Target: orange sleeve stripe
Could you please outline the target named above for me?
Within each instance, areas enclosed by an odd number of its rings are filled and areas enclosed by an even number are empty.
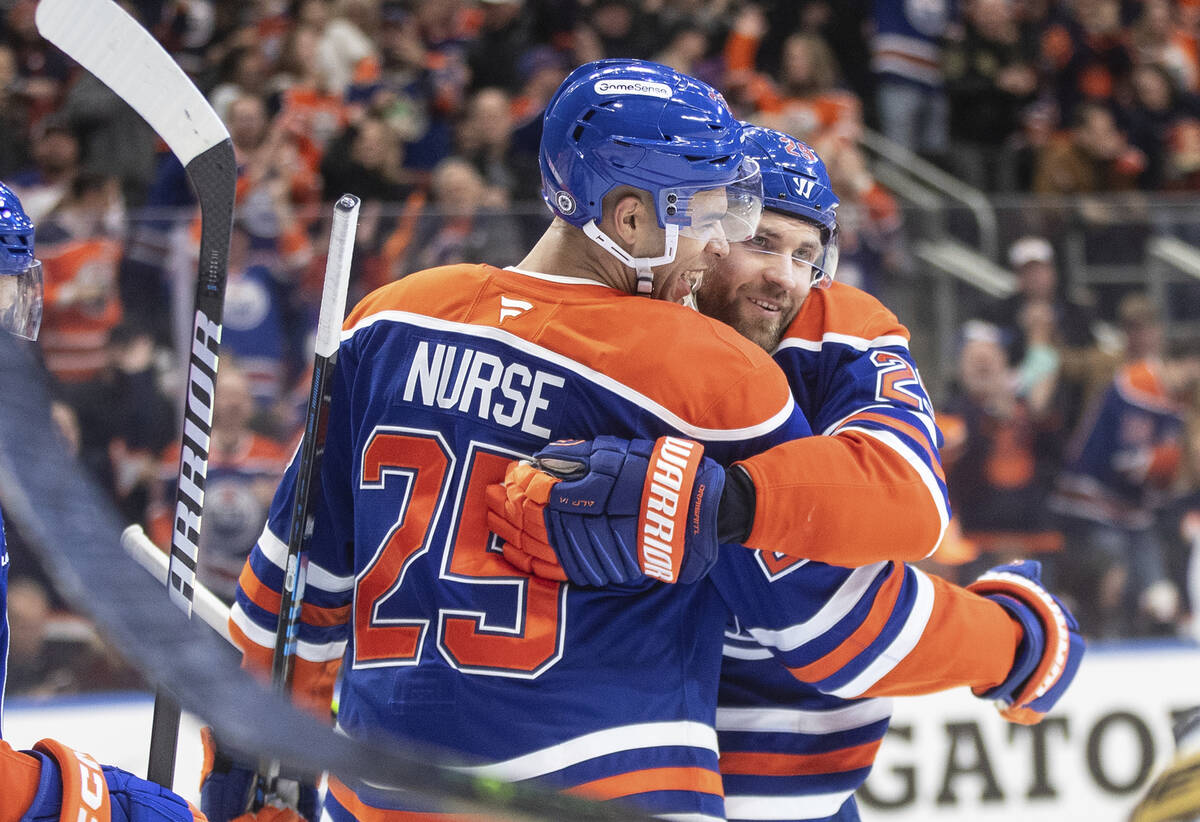
[[[279,614],[281,602],[281,595],[259,580],[247,561],[239,577],[239,587],[256,605],[273,614]],[[332,607],[321,607],[305,602],[301,608],[301,622],[316,627],[331,627],[348,623],[351,605]]]
[[[721,773],[729,775],[791,776],[841,773],[871,766],[882,740],[874,741],[834,751],[811,754],[788,754],[757,752],[728,752],[721,755],[720,761]]]
[[[945,482],[945,476],[938,456],[930,446],[927,433],[913,425],[882,414],[867,411],[854,415],[842,423],[843,427],[852,423],[857,420],[862,420],[876,422],[905,434],[915,442],[929,459],[930,467],[938,478]]]
[[[249,671],[259,673],[266,673],[270,671],[272,663],[273,649],[256,643],[247,636],[231,618],[228,623],[229,629],[233,643],[243,653],[242,668]]]
[[[808,665],[797,668],[789,668],[790,672],[799,679],[806,682],[817,682],[834,675],[877,639],[893,613],[905,578],[905,566],[896,566],[889,577],[879,589],[868,615],[854,632],[824,656]]]
[[[991,688],[1003,681],[1011,669],[1023,630],[999,604],[936,577],[930,576],[935,592],[933,609],[918,644],[887,674],[862,696],[891,696],[918,695],[966,685],[979,689]]]
[[[331,774],[328,778],[328,789],[339,804],[349,812],[360,822],[490,822],[495,817],[485,814],[458,814],[422,812],[377,808],[366,804],[343,783]]]
[[[719,773],[700,767],[662,767],[642,770],[611,776],[578,785],[564,792],[599,800],[607,800],[655,791],[690,791],[723,796],[723,786]]]

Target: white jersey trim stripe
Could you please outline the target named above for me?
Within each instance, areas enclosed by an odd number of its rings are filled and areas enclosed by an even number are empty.
[[[857,697],[874,685],[887,674],[912,651],[921,637],[930,618],[935,597],[932,581],[917,568],[908,568],[914,574],[916,583],[916,596],[902,629],[885,650],[859,674],[846,684],[832,691],[833,695],[845,698]]]
[[[782,408],[771,417],[755,425],[737,429],[711,429],[692,425],[666,408],[624,384],[600,372],[586,367],[562,355],[498,328],[458,323],[398,310],[387,310],[366,316],[350,329],[342,332],[343,341],[377,322],[385,321],[493,340],[541,358],[566,370],[571,371],[651,413],[686,436],[695,439],[712,442],[750,439],[771,433],[784,424],[793,412],[794,403],[790,396]]]
[[[717,817],[705,814],[695,813],[668,813],[664,814],[656,814],[655,818],[666,820],[670,822],[725,822],[725,817]]]
[[[715,729],[702,723],[689,721],[636,724],[610,728],[582,736],[508,760],[487,765],[459,767],[455,769],[472,775],[516,781],[540,777],[601,756],[632,750],[668,746],[701,748],[717,754],[718,747]]]
[[[819,340],[800,338],[785,338],[774,351],[773,355],[789,348],[798,348],[809,351],[817,352],[827,343],[844,345],[859,351],[866,351],[873,348],[896,347],[908,349],[908,341],[901,335],[883,335],[871,339],[834,332],[825,332]]]
[[[852,703],[841,707],[822,710],[775,708],[718,708],[716,716],[716,726],[719,731],[779,733],[826,734],[859,728],[891,717],[893,710],[892,700],[888,698],[875,698]]]
[[[726,815],[729,820],[777,820],[822,819],[836,813],[851,795],[852,791],[841,791],[836,793],[778,796],[732,795],[726,797]]]
[[[885,410],[894,412],[900,410],[897,406],[888,404],[878,404],[856,408],[848,414],[830,425],[820,433],[824,435],[835,435],[841,426],[845,425],[847,421],[863,413],[872,411]],[[931,447],[936,447],[937,439],[937,431],[935,422],[929,415],[910,408],[902,409],[908,416],[917,420],[928,435]],[[904,418],[897,421],[904,422]]]
[[[275,647],[275,633],[260,626],[247,615],[241,605],[235,602],[230,611],[230,619],[251,641],[260,646],[270,649]],[[308,662],[321,663],[339,659],[343,656],[347,644],[346,640],[317,644],[298,640],[296,655]]]
[[[773,658],[774,654],[770,650],[757,646],[750,647],[725,644],[722,652],[724,657],[745,660],[760,660]]]
[[[858,431],[886,445],[898,454],[914,469],[927,489],[939,515],[939,529],[937,538],[926,553],[926,557],[931,556],[940,544],[949,525],[950,515],[944,493],[937,477],[923,459],[892,432],[865,428],[851,425],[841,430],[846,431],[853,430]]]
[[[792,650],[824,634],[848,614],[859,602],[878,575],[889,563],[881,562],[854,569],[831,598],[826,602],[818,612],[805,622],[779,630],[760,628],[749,628],[749,633],[762,645],[786,651]]]
[[[355,581],[353,576],[338,576],[310,561],[307,567],[307,573],[305,584],[330,593],[343,593],[353,589]],[[266,525],[258,540],[258,545],[264,557],[283,572],[286,568],[287,544],[279,538]]]
[[[623,294],[627,293],[601,282],[574,277],[550,274],[523,269],[513,266],[506,266],[503,270],[526,276],[531,278],[555,283],[571,285],[586,285],[604,288]]]

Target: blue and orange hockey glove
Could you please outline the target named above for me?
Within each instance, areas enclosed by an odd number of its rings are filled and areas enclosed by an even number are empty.
[[[488,486],[488,527],[505,541],[504,554],[510,563],[530,574],[590,586],[600,586],[641,581],[647,577],[664,582],[694,582],[706,575],[718,557],[718,512],[727,471],[704,454],[702,444],[678,437],[661,437],[655,441],[604,437],[589,440],[556,441],[537,453],[531,461],[510,464],[504,483]]]
[[[202,727],[201,733],[204,755],[201,778],[201,808],[209,822],[300,822],[317,819],[319,798],[315,786],[287,779],[293,794],[288,800],[295,808],[262,804],[254,794],[256,787],[256,771],[220,749],[210,728]]]
[[[116,767],[101,765],[88,755],[74,750],[54,740],[44,739],[37,743],[32,751],[16,752],[0,741],[0,773],[4,776],[0,789],[0,807],[13,800],[26,808],[18,817],[24,822],[59,822],[63,820],[88,820],[94,822],[204,822],[204,817],[188,802],[171,791]]]
[[[1075,618],[1059,599],[1044,588],[1040,580],[1041,562],[1026,560],[995,567],[967,586],[968,590],[992,600],[1004,607],[1023,628],[1024,637],[1018,647],[1013,666],[1007,678],[997,686],[981,691],[972,689],[977,696],[997,701],[1002,716],[1017,724],[1036,724],[1053,708],[1074,678],[1085,650],[1085,643]]]

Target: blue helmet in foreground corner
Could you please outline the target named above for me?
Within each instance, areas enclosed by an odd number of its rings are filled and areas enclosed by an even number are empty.
[[[42,311],[42,267],[34,253],[34,227],[16,195],[4,184],[0,183],[0,328],[30,340],[36,339],[40,327]]]
[[[822,257],[813,267],[813,287],[828,287],[835,277],[838,258],[838,231],[836,210],[840,201],[834,192],[824,163],[810,146],[782,132],[746,124],[743,129],[747,155],[758,162],[763,184],[764,208],[802,219],[820,227],[824,247]]]
[[[673,262],[678,235],[734,242],[752,237],[762,207],[761,186],[754,162],[747,163],[739,122],[733,117],[720,94],[708,85],[668,67],[644,60],[610,59],[584,64],[569,74],[547,105],[539,156],[544,198],[555,215],[580,229],[624,262],[649,276],[649,266]],[[604,196],[622,184],[646,191],[653,195],[658,223],[666,232],[666,252],[660,258],[634,260],[598,229]],[[720,224],[693,222],[690,199],[697,192],[724,187],[728,208]]]

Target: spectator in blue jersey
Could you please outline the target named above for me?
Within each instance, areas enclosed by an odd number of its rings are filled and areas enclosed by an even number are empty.
[[[1164,547],[1155,524],[1181,466],[1183,450],[1182,400],[1195,388],[1197,375],[1193,363],[1165,356],[1162,325],[1154,304],[1142,294],[1132,294],[1120,302],[1119,319],[1127,340],[1125,360],[1107,389],[1086,409],[1069,447],[1066,467],[1059,478],[1053,505],[1063,516],[1068,539],[1061,582],[1090,614],[1090,628],[1099,636],[1121,636],[1171,631],[1178,609],[1178,592],[1165,570]]]
[[[43,739],[30,751],[17,751],[0,738],[0,818],[25,822],[50,822],[61,819],[87,819],[96,822],[203,822],[204,816],[170,790],[141,779],[119,768],[99,765],[93,758],[52,739]],[[7,186],[0,184],[0,333],[11,333],[30,340],[36,339],[41,321],[41,264],[34,254],[34,226],[25,214],[18,199]],[[0,515],[0,707],[2,703],[6,660],[9,642],[6,603],[9,560],[5,545],[3,519]]]
[[[978,675],[988,660],[970,660],[969,646],[988,646],[993,628],[1005,632],[1021,621],[1024,653],[1057,631],[1049,621],[1029,622],[1020,615],[1045,596],[1035,562],[994,568],[966,591],[887,557],[919,558],[933,549],[947,526],[946,487],[937,456],[940,436],[907,343],[909,333],[881,303],[858,289],[832,280],[839,267],[838,203],[823,164],[810,147],[779,132],[750,126],[743,131],[763,174],[765,209],[754,236],[714,262],[695,295],[699,309],[775,355],[807,420],[826,436],[799,438],[728,470],[717,531],[757,508],[743,534],[722,537],[760,547],[761,572],[776,586],[796,585],[795,597],[809,597],[814,616],[803,631],[765,631],[739,614],[725,636],[717,721],[728,819],[856,820],[855,789],[865,780],[890,718],[889,697],[946,688]],[[649,478],[632,451],[611,475],[599,456],[612,445],[553,444],[534,458],[566,477],[537,491],[531,481],[522,504],[522,478],[548,476],[518,464],[490,500],[489,525],[507,540],[504,554],[520,567],[584,585],[609,585],[638,579],[653,515],[631,515],[630,500]],[[600,515],[568,513],[580,509],[563,503],[591,483],[586,508],[613,511],[611,533]],[[779,665],[778,652],[818,645],[821,658],[804,665]],[[1020,702],[1003,694],[1028,675],[1017,664],[999,689],[974,688],[979,696]],[[1076,632],[1044,642],[1068,654],[1071,670],[1083,648]],[[1036,723],[1055,698],[1030,711],[1010,706],[1002,712],[1011,722]],[[1024,605],[987,586],[997,574],[1022,591]],[[891,588],[930,585],[927,607]],[[816,595],[808,589],[830,572],[846,584]],[[931,615],[982,606],[966,624]],[[964,667],[936,675],[949,646]],[[710,574],[719,577],[729,570],[722,562],[745,549],[729,545]],[[1071,674],[1048,687],[1061,695]],[[814,559],[861,567],[832,569]],[[973,592],[1007,603],[1009,612]],[[659,465],[653,482],[670,481]],[[744,500],[747,483],[755,500]]]

